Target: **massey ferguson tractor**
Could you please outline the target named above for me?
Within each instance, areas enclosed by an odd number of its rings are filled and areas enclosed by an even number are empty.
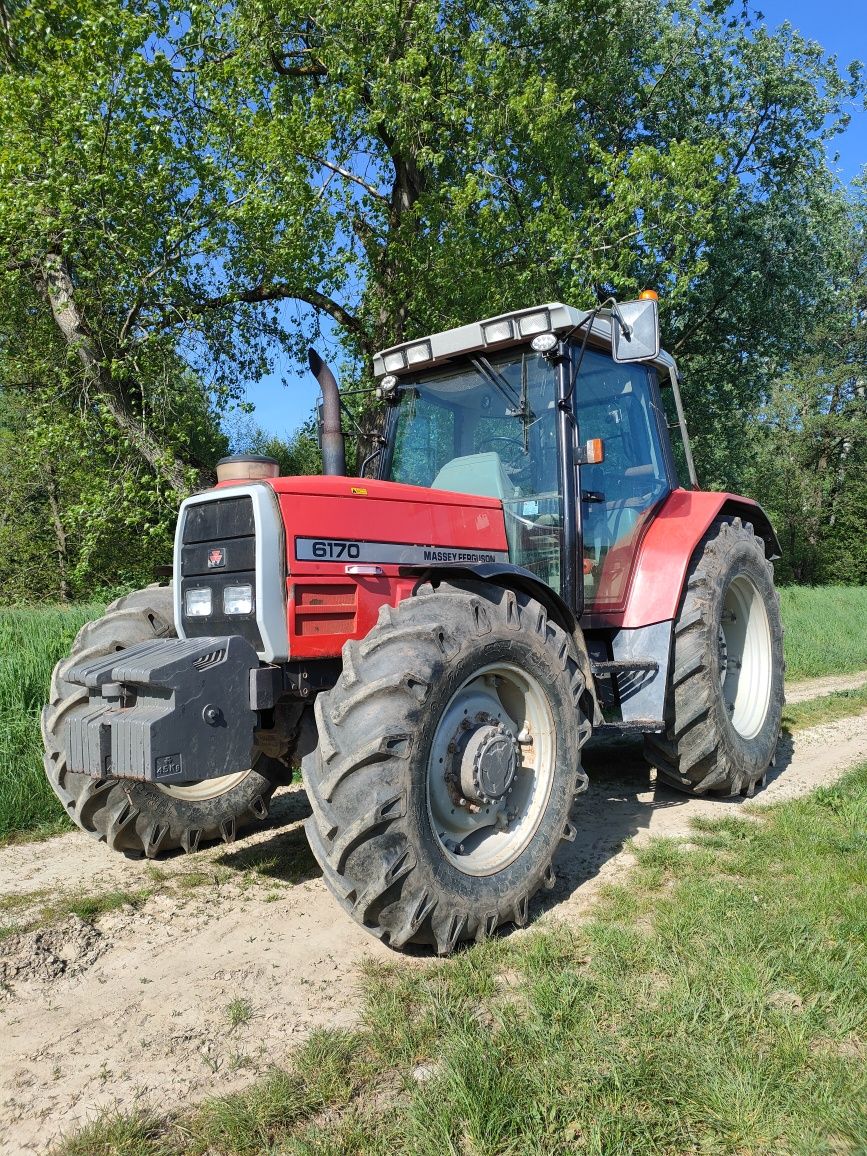
[[[580,751],[592,734],[640,734],[659,782],[691,794],[753,795],[775,754],[783,701],[782,628],[770,561],[780,550],[769,520],[753,500],[697,489],[673,359],[660,350],[655,293],[584,312],[556,302],[477,322],[383,350],[373,364],[387,419],[379,448],[355,477],[346,477],[337,385],[313,351],[310,364],[322,387],[323,477],[281,477],[270,458],[223,458],[217,485],[182,502],[177,526],[172,583],[124,596],[78,634],[71,656],[57,666],[42,721],[48,778],[71,818],[85,831],[127,855],[151,857],[223,838],[267,817],[271,795],[300,766],[311,809],[306,832],[329,889],[360,924],[394,948],[423,943],[443,955],[506,924],[525,925],[534,893],[553,884],[557,845],[576,836],[569,816],[587,782]]]

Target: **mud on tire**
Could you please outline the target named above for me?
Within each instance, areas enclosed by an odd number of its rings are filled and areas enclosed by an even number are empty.
[[[45,749],[44,765],[48,781],[72,820],[86,833],[127,854],[153,856],[181,848],[193,852],[199,844],[220,838],[230,843],[243,825],[267,817],[269,801],[275,786],[268,759],[258,758],[253,768],[241,776],[233,776],[230,788],[203,799],[182,798],[150,783],[96,778],[67,770],[64,748],[64,730],[67,714],[88,696],[83,687],[67,682],[64,675],[74,665],[152,639],[175,637],[171,587],[152,586],[123,597],[111,604],[103,617],[85,625],[77,635],[70,656],[56,665],[52,678],[49,704],[43,709],[41,723]]]
[[[672,665],[666,710],[668,725],[665,735],[645,735],[645,755],[662,781],[690,794],[751,795],[763,781],[777,747],[784,699],[784,666],[779,598],[773,583],[773,566],[766,560],[763,542],[755,536],[752,526],[736,518],[714,522],[694,554],[674,628]],[[741,654],[733,660],[730,650]]]
[[[578,753],[591,732],[592,704],[576,657],[574,641],[548,618],[540,603],[512,591],[471,583],[461,586],[424,587],[394,608],[383,606],[377,625],[364,640],[345,644],[342,675],[333,689],[317,698],[315,710],[319,742],[301,765],[313,815],[307,820],[308,838],[330,889],[355,920],[392,947],[428,943],[445,955],[463,941],[485,938],[504,923],[527,924],[530,900],[540,887],[554,885],[552,858],[561,840],[575,838],[568,816],[576,793],[586,787]],[[539,817],[510,862],[486,874],[467,875],[444,849],[431,809],[428,780],[432,746],[440,720],[463,685],[499,662],[528,672],[545,693],[554,733],[549,790]]]

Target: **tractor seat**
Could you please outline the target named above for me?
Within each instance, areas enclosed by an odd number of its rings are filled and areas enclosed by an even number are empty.
[[[584,528],[585,540],[599,548],[609,548],[629,537],[633,532],[639,519],[639,511],[622,501],[620,502],[608,502],[585,509],[584,518]]]
[[[506,501],[515,497],[515,489],[505,472],[502,461],[496,452],[491,451],[453,458],[441,468],[431,483],[432,488],[472,495],[491,497]]]

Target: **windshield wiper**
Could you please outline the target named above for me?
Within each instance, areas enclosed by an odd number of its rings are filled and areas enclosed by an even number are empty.
[[[480,355],[469,359],[475,369],[498,390],[512,409],[510,416],[520,417],[524,424],[525,428],[535,420],[535,416],[524,398],[519,397],[503,374],[492,366],[488,359]]]
[[[470,359],[471,363],[478,373],[497,389],[505,399],[509,406],[520,411],[520,399],[513,391],[509,382],[499,371],[495,369],[485,357],[479,355]]]

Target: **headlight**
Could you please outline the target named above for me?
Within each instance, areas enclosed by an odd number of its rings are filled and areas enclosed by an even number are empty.
[[[525,337],[543,333],[550,329],[550,316],[548,310],[545,310],[525,315],[519,319],[519,327],[521,335]]]
[[[406,351],[408,365],[418,364],[432,359],[432,355],[431,346],[428,340],[417,344],[408,346]]]
[[[209,616],[212,611],[212,592],[210,588],[190,588],[185,591],[185,610],[187,617]]]
[[[377,396],[381,398],[388,398],[393,396],[398,386],[398,377],[393,374],[387,374],[380,379],[377,389]]]
[[[482,326],[483,337],[486,345],[491,345],[514,338],[514,327],[511,319],[502,319]]]
[[[241,584],[239,585],[227,585],[223,591],[223,610],[226,615],[250,614],[253,609],[253,592],[251,584]]]
[[[398,350],[385,354],[383,360],[386,371],[390,373],[403,369],[406,365],[406,358],[403,350]]]
[[[555,348],[558,342],[557,334],[549,333],[541,333],[532,339],[531,346],[534,351],[544,353],[549,352]]]

